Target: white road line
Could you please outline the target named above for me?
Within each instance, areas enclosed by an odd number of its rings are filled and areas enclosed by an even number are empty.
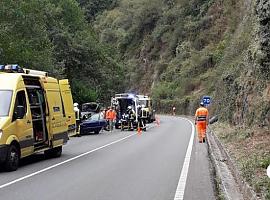
[[[64,161],[46,168],[45,168],[41,170],[30,174],[17,179],[2,185],[0,185],[0,189],[4,188],[11,185],[29,178],[47,171],[57,167],[64,164],[72,161],[87,155],[104,148],[120,142],[129,138],[137,134],[138,133],[134,133],[134,134],[128,136],[110,143],[94,149],[79,155]]]
[[[186,119],[184,119],[189,121],[189,122],[192,126],[192,132],[189,143],[186,154],[183,166],[179,180],[177,188],[175,195],[174,200],[182,200],[184,199],[184,195],[186,184],[189,167],[192,150],[194,137],[195,131],[194,125],[193,124],[190,120]]]

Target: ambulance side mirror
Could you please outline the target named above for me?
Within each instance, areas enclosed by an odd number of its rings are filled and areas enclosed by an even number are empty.
[[[18,119],[23,119],[25,115],[26,112],[24,106],[20,106],[20,105],[16,107],[16,113],[15,118]]]
[[[209,120],[209,124],[213,124],[217,122],[218,120],[218,115],[215,116],[214,116]]]

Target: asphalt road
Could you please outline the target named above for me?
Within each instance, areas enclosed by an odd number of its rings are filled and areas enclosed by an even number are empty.
[[[52,199],[63,200],[172,200],[177,199],[176,191],[181,192],[185,200],[208,200],[215,199],[208,157],[206,144],[199,144],[195,136],[192,139],[192,125],[188,120],[177,117],[162,116],[160,126],[153,123],[146,133],[139,135],[134,132],[122,132],[117,130],[111,133],[105,131],[97,135],[90,135],[72,138],[64,147],[62,157],[54,159],[45,159],[42,153],[22,160],[20,168],[17,171],[9,173],[0,170],[0,200],[50,200]],[[186,153],[190,142],[193,150],[190,157]],[[186,166],[187,170],[183,170]]]

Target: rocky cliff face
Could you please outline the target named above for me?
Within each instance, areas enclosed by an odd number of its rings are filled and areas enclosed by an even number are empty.
[[[255,27],[251,34],[254,38],[245,52],[244,52],[239,73],[239,77],[235,78],[229,76],[224,79],[224,85],[228,89],[226,93],[230,96],[232,105],[231,108],[231,113],[229,110],[227,117],[233,124],[245,126],[251,126],[256,125],[270,129],[270,52],[270,2],[267,0],[258,0],[255,5],[255,13],[249,16],[256,20],[248,20],[248,22],[252,22],[249,26],[251,25]]]
[[[266,0],[258,0],[256,4],[256,11],[259,22],[259,39],[261,48],[260,49],[261,56],[259,59],[259,68],[262,74],[262,77],[268,80],[270,80],[270,1]]]
[[[213,105],[210,109],[213,114],[218,114],[226,121],[239,125],[248,126],[258,125],[269,128],[269,112],[270,49],[270,4],[269,0],[173,0],[169,1],[159,0],[140,0],[136,1],[120,0],[118,6],[111,10],[106,11],[98,17],[95,23],[95,30],[100,34],[100,40],[110,44],[121,52],[121,56],[126,64],[126,78],[128,89],[147,94],[151,93],[155,100],[157,110],[164,112],[169,112],[174,104],[179,114],[193,114],[202,96],[207,95],[213,96]]]

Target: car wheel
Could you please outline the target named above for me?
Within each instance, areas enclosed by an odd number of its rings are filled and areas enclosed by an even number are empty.
[[[14,145],[10,145],[10,147],[8,149],[7,156],[5,164],[5,169],[8,171],[14,171],[18,169],[19,163],[19,149]]]

